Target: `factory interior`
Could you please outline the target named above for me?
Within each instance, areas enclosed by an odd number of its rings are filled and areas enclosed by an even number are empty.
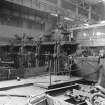
[[[105,0],[0,0],[0,105],[105,105]]]

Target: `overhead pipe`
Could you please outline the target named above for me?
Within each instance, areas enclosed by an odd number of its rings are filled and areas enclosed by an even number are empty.
[[[82,30],[92,28],[100,27],[105,26],[105,23],[101,23],[99,24],[95,24],[86,26],[74,27],[76,28],[71,28],[70,31],[78,30]]]

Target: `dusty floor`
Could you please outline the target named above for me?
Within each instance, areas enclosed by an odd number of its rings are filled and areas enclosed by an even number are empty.
[[[28,96],[32,95],[38,95],[43,93],[47,90],[41,88],[32,86],[27,86],[29,87],[24,87],[12,89],[4,91],[0,91],[0,105],[25,105],[27,102],[29,98]],[[26,96],[28,97],[15,97],[17,96]],[[7,95],[8,96],[3,96],[3,95]],[[11,95],[15,95],[16,96],[11,96]]]
[[[34,77],[26,79],[21,79],[21,81],[14,80],[6,81],[0,81],[0,88],[13,86],[25,84],[30,83],[35,83],[32,86],[22,87],[12,89],[3,91],[0,91],[0,105],[26,105],[27,102],[29,98],[29,96],[33,96],[33,95],[35,96],[43,93],[47,90],[43,88],[41,88],[35,85],[36,84],[38,83],[45,86],[49,85],[50,81],[49,80],[49,76],[41,76],[39,77]],[[60,76],[53,76],[52,79],[51,78],[53,84],[57,83],[59,82],[60,84],[63,80],[63,82],[71,80],[74,80],[74,78],[69,79],[71,78],[70,77],[62,76],[64,77]],[[75,78],[76,80],[79,78]],[[27,96],[25,97],[23,97],[23,96]],[[21,98],[20,96],[21,96],[22,96]]]

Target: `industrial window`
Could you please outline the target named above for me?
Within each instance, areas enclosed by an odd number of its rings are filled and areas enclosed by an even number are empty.
[[[78,13],[86,17],[88,17],[88,11],[80,7],[79,8]]]
[[[63,0],[62,1],[62,7],[66,9],[69,9],[73,11],[76,11],[76,5],[74,5],[70,3]]]
[[[55,4],[57,4],[57,0],[46,0]]]

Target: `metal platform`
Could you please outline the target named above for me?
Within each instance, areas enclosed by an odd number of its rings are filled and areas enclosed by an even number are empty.
[[[33,86],[42,88],[47,89],[52,89],[61,87],[68,86],[73,83],[77,81],[83,80],[81,79],[83,78],[75,77],[71,77],[67,76],[55,75],[57,76],[53,75],[51,77],[51,85],[50,82],[50,76],[48,75],[40,75],[42,76],[38,76],[25,79],[21,79],[20,81],[15,80],[1,81],[0,82],[0,91],[7,90],[15,88],[23,87],[28,86],[34,85]]]
[[[62,75],[64,76],[60,75],[51,75],[51,84],[50,81],[50,76],[49,75],[45,75],[45,76],[38,77],[37,80],[38,78],[37,82],[34,83],[34,86],[37,86],[41,88],[50,89],[59,88],[60,87],[72,85],[74,82],[82,80],[82,78],[80,77],[74,77],[66,76]]]

